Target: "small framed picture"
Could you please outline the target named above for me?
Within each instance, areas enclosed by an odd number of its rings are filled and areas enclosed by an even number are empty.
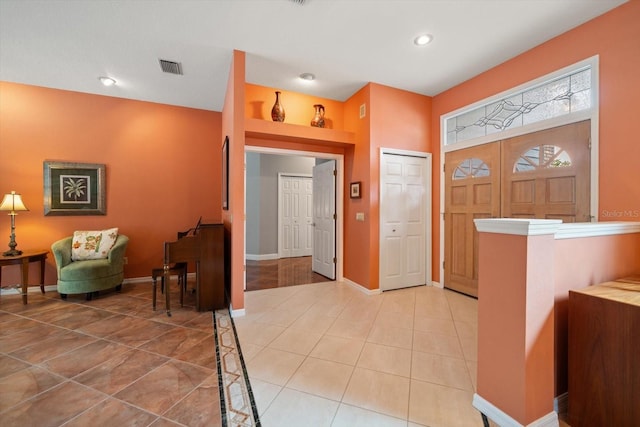
[[[63,215],[106,215],[105,198],[105,164],[74,163],[68,162],[44,161],[44,216]]]
[[[361,198],[361,182],[354,182],[350,184],[350,198]]]

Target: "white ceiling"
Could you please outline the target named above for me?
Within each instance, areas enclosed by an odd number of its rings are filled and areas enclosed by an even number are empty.
[[[246,52],[246,82],[343,101],[369,82],[373,82],[431,96],[462,82],[621,4],[622,0],[117,0],[0,0],[0,80],[217,111],[222,109],[233,48]],[[158,58],[182,62],[184,76],[162,73]],[[435,35],[432,43],[421,48],[412,44],[415,36],[424,32]],[[313,83],[304,85],[295,77],[304,72],[312,72],[318,77]],[[105,88],[97,80],[103,74],[117,79],[117,87]]]

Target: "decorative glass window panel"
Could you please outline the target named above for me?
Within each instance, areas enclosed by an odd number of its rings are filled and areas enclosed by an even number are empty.
[[[577,73],[571,76],[571,92],[575,93],[591,89],[591,71],[592,70],[588,69]]]
[[[447,132],[446,137],[446,145],[454,144],[456,141],[457,135],[455,127],[456,120],[455,118],[451,118],[447,120],[446,125]]]
[[[485,162],[478,158],[468,158],[459,163],[453,173],[453,178],[454,180],[470,178],[485,177],[490,176],[490,170]]]
[[[591,105],[591,90],[584,90],[573,94],[571,101],[571,112],[573,112],[590,109]]]
[[[532,171],[541,168],[549,168],[566,167],[571,166],[571,159],[568,153],[560,147],[553,145],[541,145],[529,149],[518,158],[515,163],[513,169],[514,172],[523,172]]]
[[[456,122],[457,141],[466,140],[486,135],[485,134],[485,128],[486,124],[480,123],[485,116],[484,108],[470,111],[457,118]]]
[[[510,129],[584,110],[590,110],[592,93],[591,86],[591,76],[592,70],[590,66],[566,76],[560,77],[501,99],[461,113],[446,120],[446,145],[454,144],[460,142],[497,133]]]
[[[522,105],[522,93],[494,103],[490,104],[486,106],[487,116],[489,118],[488,125],[486,128],[486,133],[489,134],[500,132],[509,128],[522,126],[522,115],[520,112],[520,105]]]

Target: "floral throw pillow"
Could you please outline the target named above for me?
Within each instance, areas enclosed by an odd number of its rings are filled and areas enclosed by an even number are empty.
[[[118,235],[118,228],[113,228],[109,229],[96,231],[75,231],[72,240],[72,261],[96,259],[103,259],[107,258],[109,252],[115,243]]]

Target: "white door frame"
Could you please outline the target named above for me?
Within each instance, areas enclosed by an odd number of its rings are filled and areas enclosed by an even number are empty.
[[[343,218],[344,212],[344,205],[343,201],[344,193],[344,156],[341,154],[305,151],[245,145],[245,152],[252,152],[264,154],[315,157],[313,158],[331,159],[336,161],[336,170],[337,172],[336,181],[336,257],[337,261],[336,266],[336,281],[343,280],[343,260],[344,252],[343,248],[344,242],[344,222]],[[246,230],[246,211],[243,216]],[[245,288],[246,286],[246,274],[245,276]],[[244,197],[246,198],[246,187]],[[246,258],[244,264],[246,265]]]
[[[426,158],[426,171],[423,184],[425,189],[428,193],[426,198],[425,217],[425,284],[429,287],[432,283],[432,217],[431,213],[432,209],[432,185],[431,181],[432,171],[432,154],[426,152],[386,148],[380,148],[379,166],[379,170],[382,171],[383,154],[387,154]],[[379,220],[379,260],[382,258],[382,229],[383,225],[381,220]],[[382,188],[384,183],[382,174],[380,174],[379,193],[379,199],[381,204],[383,201],[381,195]],[[382,278],[382,262],[379,262],[379,283]],[[379,211],[383,210],[380,207]]]
[[[305,178],[312,178],[312,174],[278,172],[278,184],[277,182],[278,189],[278,210],[277,214],[278,224],[278,257],[281,258],[283,257],[283,252],[281,235],[282,229],[282,215],[281,206],[282,200],[281,185],[281,181],[283,177]]]

